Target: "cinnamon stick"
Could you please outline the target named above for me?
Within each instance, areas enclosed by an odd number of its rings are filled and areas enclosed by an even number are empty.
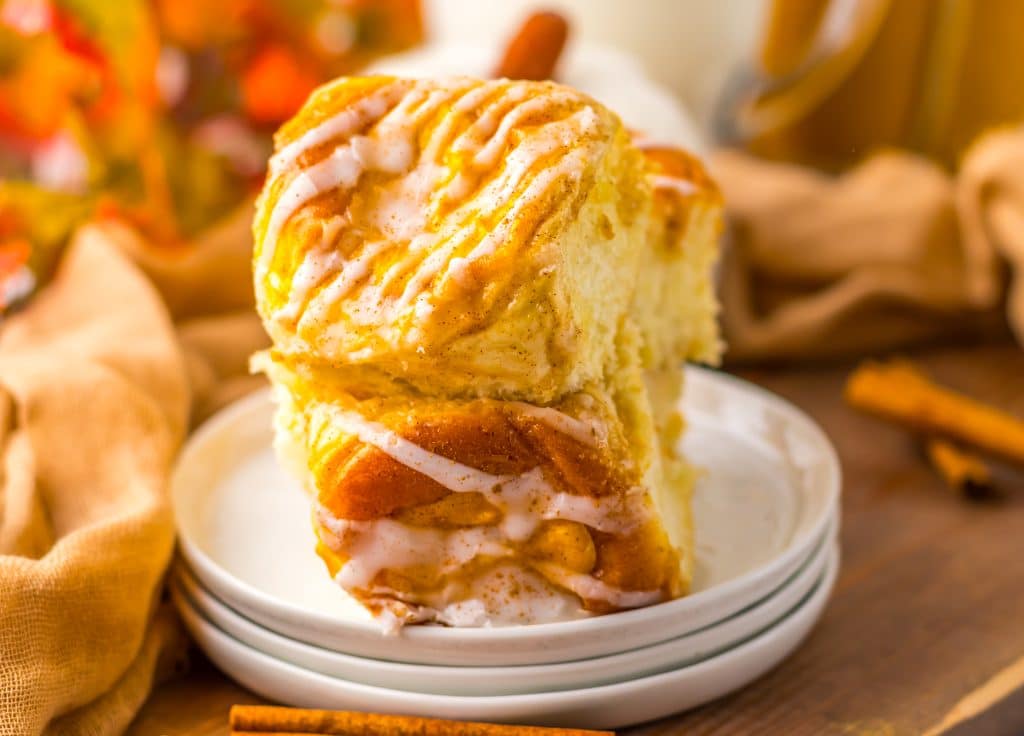
[[[535,13],[528,17],[508,44],[503,57],[493,76],[500,78],[541,81],[551,79],[560,56],[567,40],[569,28],[567,20],[558,13],[546,11]]]
[[[923,433],[950,438],[1024,466],[1024,422],[1006,412],[934,383],[911,364],[900,361],[887,363],[868,362],[857,368],[848,380],[845,393],[847,401],[854,407],[896,422]]]
[[[991,496],[994,491],[990,469],[983,459],[973,453],[967,451],[946,440],[939,438],[931,438],[926,445],[927,454],[933,466],[951,489],[969,498],[979,499]]]
[[[612,736],[612,732],[474,723],[414,717],[353,712],[301,709],[270,706],[235,705],[231,709],[229,719],[233,736],[266,736],[271,733],[277,736],[295,736],[299,734],[315,734],[319,736],[378,736],[382,734],[393,736]]]

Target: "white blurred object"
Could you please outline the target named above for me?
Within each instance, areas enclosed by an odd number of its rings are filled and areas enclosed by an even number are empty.
[[[35,148],[31,155],[31,166],[33,180],[45,188],[72,193],[83,193],[87,187],[89,170],[88,160],[81,147],[68,131],[58,133]]]
[[[558,80],[591,95],[619,114],[627,125],[654,142],[667,143],[704,155],[708,151],[707,141],[690,115],[676,97],[648,76],[639,61],[627,53],[611,48],[571,41],[558,66]],[[489,76],[500,61],[504,43],[494,46],[452,42],[433,43],[410,52],[384,58],[371,66],[369,71],[412,77],[455,75]],[[517,27],[516,21],[510,26],[513,33]]]
[[[499,56],[505,43],[529,12],[546,9],[562,12],[570,21],[570,49],[579,42],[612,46],[638,57],[648,75],[678,95],[700,122],[706,121],[717,96],[731,70],[752,53],[765,8],[765,0],[561,0],[510,0],[482,2],[478,0],[424,0],[430,39],[443,44],[471,43],[488,47]]]

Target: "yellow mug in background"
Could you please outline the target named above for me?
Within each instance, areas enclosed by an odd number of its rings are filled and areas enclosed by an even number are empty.
[[[950,167],[979,132],[992,126],[1024,119],[1024,3],[1019,0],[770,0],[755,61],[737,72],[727,85],[715,112],[715,132],[720,141],[742,146],[759,155],[834,170],[843,169],[879,147],[896,146],[920,152]]]

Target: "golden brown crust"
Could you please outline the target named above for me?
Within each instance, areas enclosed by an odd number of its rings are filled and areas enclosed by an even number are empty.
[[[540,466],[558,489],[574,495],[600,497],[623,493],[639,482],[635,475],[615,466],[628,460],[611,458],[606,449],[589,446],[531,417],[522,414],[504,404],[485,400],[468,404],[464,409],[408,418],[403,426],[394,428],[397,434],[432,453],[493,475],[518,475]],[[369,445],[354,440],[342,447],[330,446],[327,450],[332,456],[329,461],[316,463],[321,504],[339,518],[365,520],[387,516],[404,508],[433,502],[447,494],[449,490]]]
[[[588,445],[517,409],[515,404],[486,401],[471,402],[462,409],[408,418],[396,431],[404,438],[437,455],[495,475],[518,475],[539,467],[555,491],[589,498],[624,498],[640,483],[636,473],[624,470],[629,458],[613,457],[606,447]],[[479,494],[456,493],[373,447],[354,440],[342,472],[320,474],[316,479],[320,504],[335,518],[362,521],[387,518],[418,527],[450,529],[498,523],[501,515]],[[573,571],[590,575],[623,591],[662,591],[666,599],[680,594],[679,560],[658,523],[653,519],[633,529],[618,533],[601,532],[581,524],[560,520],[546,521],[522,546],[522,558],[540,563],[587,557],[591,564]],[[451,581],[448,577],[388,569],[376,583],[415,596],[422,596]],[[597,612],[616,611],[616,607],[596,598],[583,600],[585,608]],[[494,566],[499,561],[483,559],[459,573],[467,579],[482,572],[481,566]],[[327,559],[329,566],[338,567],[347,559],[336,543]],[[331,461],[319,467],[333,468]]]

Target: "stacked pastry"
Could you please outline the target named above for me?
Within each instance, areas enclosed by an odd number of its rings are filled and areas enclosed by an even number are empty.
[[[678,151],[636,146],[616,115],[577,91],[551,83],[461,78],[432,80],[343,78],[316,91],[298,115],[281,129],[256,217],[254,267],[258,306],[274,347],[255,359],[276,386],[278,449],[312,495],[319,553],[337,582],[387,624],[433,621],[454,625],[548,621],[647,605],[685,594],[692,570],[691,474],[674,449],[682,421],[674,411],[682,359],[715,360],[718,348],[710,274],[719,229],[720,195],[697,161]]]

